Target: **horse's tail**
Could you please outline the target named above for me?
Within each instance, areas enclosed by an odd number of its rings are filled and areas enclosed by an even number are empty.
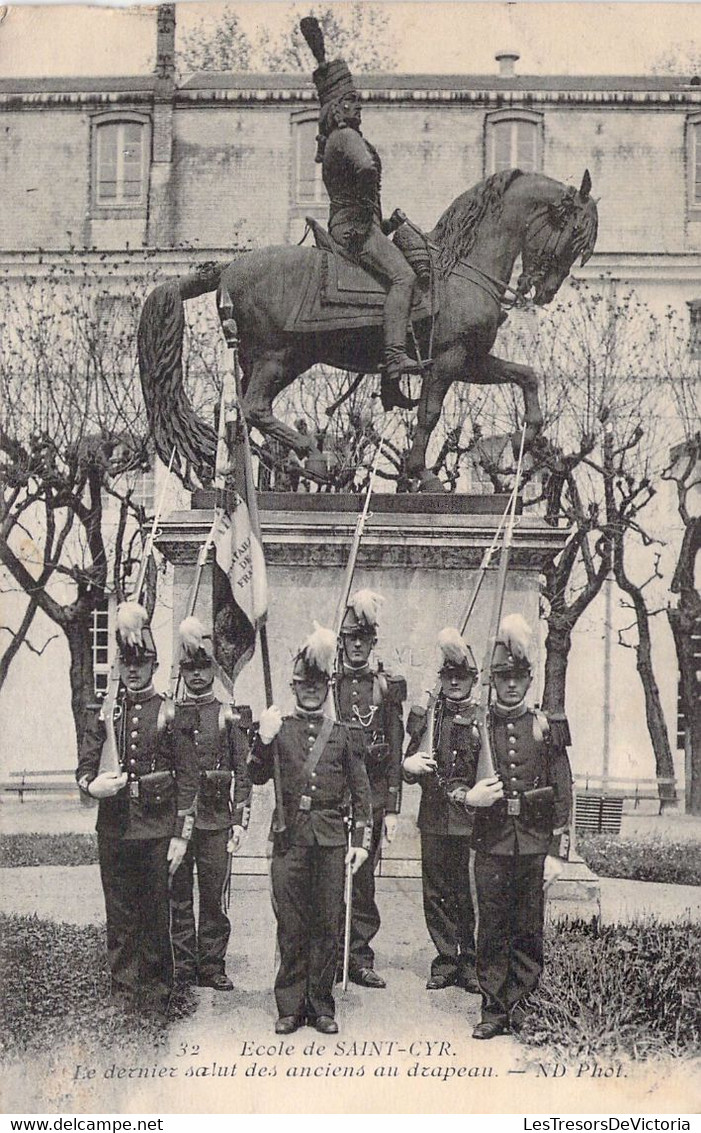
[[[195,413],[184,388],[182,364],[182,354],[185,322],[183,300],[217,289],[223,265],[212,264],[192,275],[158,285],[148,296],[143,307],[138,329],[138,356],[142,390],[150,429],[158,456],[168,466],[174,449],[173,469],[187,487],[192,488],[190,469],[205,484],[212,480],[215,466],[217,437],[214,429]]]

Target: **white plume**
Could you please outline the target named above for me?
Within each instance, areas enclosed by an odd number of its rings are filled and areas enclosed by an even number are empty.
[[[437,643],[446,661],[456,664],[461,664],[468,660],[469,656],[467,645],[458,631],[453,627],[446,627],[438,634]]]
[[[353,609],[358,619],[364,618],[367,623],[373,626],[377,625],[381,606],[384,602],[384,598],[380,595],[368,589],[362,589],[355,592],[349,599],[349,604]]]
[[[529,660],[528,653],[532,636],[532,630],[521,614],[510,614],[503,618],[500,625],[497,640],[503,643],[517,660]]]
[[[199,619],[194,616],[188,616],[179,625],[179,634],[182,646],[187,652],[194,654],[202,647],[205,629]]]
[[[303,646],[303,652],[307,662],[313,664],[321,671],[331,676],[333,674],[337,643],[336,635],[330,630],[314,622],[314,630]]]
[[[148,614],[144,607],[135,601],[125,601],[118,606],[116,620],[118,633],[123,643],[129,646],[143,646],[142,632],[148,621]]]

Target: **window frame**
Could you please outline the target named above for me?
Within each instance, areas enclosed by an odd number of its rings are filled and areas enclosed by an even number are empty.
[[[151,148],[151,121],[149,115],[133,111],[124,110],[94,115],[91,119],[91,182],[90,189],[91,215],[96,218],[142,218],[147,215],[152,161]],[[101,128],[122,125],[137,125],[141,127],[141,154],[142,158],[141,181],[141,197],[138,201],[132,200],[101,200],[99,196],[99,175],[100,167],[99,152]]]
[[[697,361],[701,360],[701,298],[688,301],[687,305],[689,312],[689,339],[688,344],[690,359]]]
[[[687,168],[687,211],[690,217],[697,221],[701,220],[701,110],[688,115],[686,122],[686,135],[685,156]],[[699,169],[699,181],[696,180],[696,169],[698,163]]]
[[[327,207],[327,198],[322,176],[322,167],[320,163],[314,163],[316,195],[314,199],[302,200],[300,196],[301,150],[300,140],[302,136],[300,128],[311,123],[317,128],[314,133],[318,132],[318,110],[314,108],[306,108],[302,110],[293,111],[291,118],[292,144],[291,148],[292,154],[291,201],[293,208],[299,212],[306,210],[316,210]]]
[[[494,147],[496,134],[495,127],[504,123],[526,123],[535,128],[535,167],[531,172],[542,173],[544,156],[544,114],[529,110],[514,108],[509,108],[504,110],[494,111],[485,115],[484,128],[484,139],[483,162],[484,177],[488,177],[496,172],[494,157]],[[520,168],[517,162],[508,168]]]
[[[100,700],[106,695],[109,684],[109,676],[111,669],[110,647],[111,637],[111,602],[106,596],[92,612],[90,627],[90,635],[93,672],[93,689],[95,697]],[[101,649],[105,652],[106,658],[104,662],[98,660],[98,653]],[[105,641],[98,640],[98,634],[103,634],[107,637]]]

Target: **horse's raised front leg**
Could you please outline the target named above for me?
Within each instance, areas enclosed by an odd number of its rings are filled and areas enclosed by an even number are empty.
[[[272,401],[299,373],[290,369],[286,351],[280,350],[275,352],[268,352],[251,364],[242,403],[243,414],[249,425],[278,440],[287,448],[295,451],[299,457],[305,457],[315,447],[316,439],[314,435],[305,436],[273,415]]]
[[[417,427],[413,443],[407,457],[406,470],[409,479],[418,479],[421,491],[444,491],[441,481],[426,468],[426,453],[431,436],[439,421],[444,400],[452,384],[465,365],[465,349],[461,346],[457,345],[435,357],[431,371],[424,377],[417,415]]]
[[[516,384],[522,391],[524,397],[525,419],[526,428],[524,445],[527,450],[543,426],[543,416],[538,394],[539,384],[535,371],[531,367],[501,359],[489,354],[480,370],[479,381],[489,384]],[[518,435],[520,441],[520,431]]]

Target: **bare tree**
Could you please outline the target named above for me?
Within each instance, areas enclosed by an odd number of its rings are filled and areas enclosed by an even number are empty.
[[[2,283],[3,326],[0,330],[0,397],[3,406],[0,427],[0,473],[3,483],[0,523],[0,563],[26,601],[18,624],[10,632],[1,672],[2,678],[26,637],[35,612],[40,609],[65,634],[70,654],[71,703],[77,736],[81,735],[85,705],[93,698],[92,614],[112,591],[119,594],[139,556],[140,531],[145,510],[133,497],[134,476],[150,467],[151,456],[138,389],[132,347],[136,305],[125,293],[118,297],[85,263]]]
[[[659,779],[673,779],[672,751],[659,690],[649,620],[664,610],[671,578],[660,570],[660,541],[670,535],[656,508],[668,451],[685,433],[685,421],[678,404],[680,396],[691,397],[690,360],[679,344],[686,339],[679,319],[671,310],[658,317],[630,290],[609,286],[598,292],[575,285],[576,295],[538,317],[537,325],[510,332],[508,352],[533,365],[541,376],[546,421],[545,438],[536,447],[528,475],[532,484],[527,506],[539,506],[551,523],[565,524],[572,530],[565,548],[546,569],[543,593],[547,603],[547,624],[544,707],[552,712],[564,712],[569,657],[575,625],[611,576],[633,614],[634,643],[624,634],[620,644],[634,647],[646,708],[646,719]],[[489,469],[495,486],[508,481],[509,466]],[[663,790],[663,798],[672,802],[673,792]]]

